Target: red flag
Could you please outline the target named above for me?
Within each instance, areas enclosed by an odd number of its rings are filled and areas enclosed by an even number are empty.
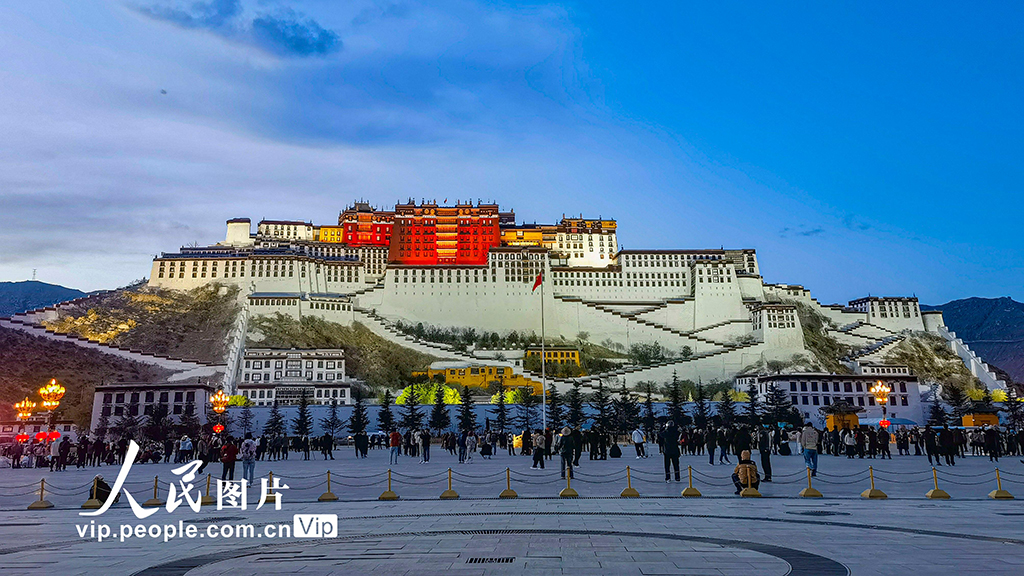
[[[535,291],[537,288],[541,286],[542,282],[542,275],[538,274],[535,280],[535,282],[533,286],[532,291]]]

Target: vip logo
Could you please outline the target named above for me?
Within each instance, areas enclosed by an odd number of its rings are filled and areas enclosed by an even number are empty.
[[[338,516],[335,514],[295,514],[293,517],[293,533],[295,537],[308,538],[331,538],[337,536],[338,524]]]

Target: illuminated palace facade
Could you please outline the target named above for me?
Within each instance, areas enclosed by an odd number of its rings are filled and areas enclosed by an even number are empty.
[[[305,221],[265,220],[255,226],[246,218],[229,219],[225,241],[204,247],[187,247],[155,257],[148,284],[159,288],[188,289],[211,283],[236,284],[250,314],[316,315],[340,323],[360,322],[406,346],[389,326],[397,322],[493,331],[540,332],[540,299],[543,292],[547,337],[572,341],[583,331],[594,342],[621,349],[637,343],[657,343],[680,355],[673,362],[616,375],[627,380],[670,378],[673,371],[686,378],[730,378],[751,365],[808,354],[796,308],[802,303],[829,320],[833,337],[865,353],[853,360],[879,362],[910,331],[940,332],[941,312],[922,311],[914,298],[873,297],[845,304],[821,305],[804,286],[764,283],[755,249],[621,249],[615,219],[566,216],[552,224],[517,224],[513,211],[502,211],[497,203],[410,201],[382,209],[358,201],[340,213],[337,224],[319,225]],[[544,291],[531,289],[538,274],[545,277]]]

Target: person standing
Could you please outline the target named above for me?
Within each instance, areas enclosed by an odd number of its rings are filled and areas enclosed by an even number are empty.
[[[954,436],[952,430],[950,430],[948,424],[944,424],[942,429],[939,432],[939,445],[945,458],[946,464],[950,466],[955,466],[955,452],[957,448],[954,441]]]
[[[389,464],[393,465],[397,464],[401,449],[403,439],[401,434],[396,430],[392,430],[389,435],[389,445],[390,451]]]
[[[429,430],[425,428],[420,434],[420,438],[422,457],[420,463],[429,463],[430,457],[430,444],[432,440]]]
[[[664,446],[664,460],[665,478],[666,482],[670,482],[670,467],[674,468],[675,476],[675,481],[680,482],[680,462],[679,433],[674,421],[669,420],[661,434],[662,445]]]
[[[761,466],[764,472],[763,482],[771,482],[772,472],[771,461],[772,443],[771,432],[767,427],[763,427],[758,434],[758,448],[761,462]]]
[[[817,464],[817,449],[819,438],[819,433],[808,420],[805,424],[799,436],[799,442],[802,448],[806,467],[811,470],[811,476],[816,476]]]
[[[576,438],[572,430],[567,426],[562,429],[561,434],[555,439],[554,448],[560,454],[561,462],[561,478],[565,479],[568,468],[569,479],[573,478],[573,469],[574,457],[578,459],[575,443]]]
[[[71,449],[70,439],[65,436],[62,440],[58,449],[58,465],[57,469],[61,471],[65,470]]]
[[[989,457],[990,461],[998,462],[1000,454],[1000,432],[998,426],[990,428],[986,427],[984,431],[984,448]]]
[[[636,455],[636,460],[645,457],[644,442],[644,435],[638,426],[631,434],[631,439],[634,444]]]
[[[709,464],[714,465],[715,452],[717,447],[717,433],[714,427],[709,425],[705,435],[705,443],[709,458]]]
[[[232,437],[228,436],[220,450],[220,459],[222,463],[222,473],[221,480],[234,480],[234,474],[238,451],[238,447],[235,445]]]
[[[545,465],[544,459],[545,455],[544,442],[544,436],[540,429],[537,429],[533,435],[533,441],[534,449],[532,470],[537,468],[544,469]]]
[[[724,427],[719,430],[718,436],[719,454],[718,464],[726,463],[732,464],[728,456],[729,445],[733,436],[729,429]]]
[[[242,462],[243,479],[250,485],[254,483],[254,470],[257,452],[258,448],[256,443],[252,438],[251,432],[246,432],[242,443],[239,452]]]
[[[886,429],[880,428],[877,434],[877,438],[879,450],[879,458],[883,459],[887,458],[891,460],[891,452],[890,445],[891,435]]]
[[[925,446],[925,451],[930,465],[937,466],[942,466],[939,455],[939,447],[938,434],[930,426],[926,426],[923,433],[923,439]]]

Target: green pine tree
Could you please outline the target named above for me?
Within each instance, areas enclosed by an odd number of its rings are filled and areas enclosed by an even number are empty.
[[[252,432],[256,425],[254,415],[251,409],[252,401],[247,398],[243,404],[239,420],[239,426],[241,429],[243,435]]]
[[[567,396],[568,409],[566,418],[569,424],[573,427],[580,427],[586,422],[587,418],[584,409],[584,401],[581,389],[581,385],[578,381],[574,381],[570,390]]]
[[[970,399],[967,395],[962,387],[954,384],[947,384],[942,387],[941,397],[949,407],[954,418],[960,419],[971,410]]]
[[[306,392],[304,389],[300,395],[297,415],[292,421],[292,431],[297,436],[307,436],[311,433],[313,424],[313,418],[309,409],[309,400]]]
[[[402,410],[401,427],[408,430],[421,428],[423,419],[423,415],[420,406],[419,394],[417,392],[418,385],[412,382],[409,387],[409,394],[407,394],[406,400]]]
[[[666,388],[667,404],[667,415],[670,420],[675,422],[678,427],[683,424],[684,405],[685,401],[682,391],[682,384],[679,380],[675,371],[673,371],[672,379]]]
[[[475,431],[477,427],[476,416],[473,409],[474,405],[472,396],[468,387],[463,387],[461,393],[461,402],[457,416],[457,422],[460,432],[464,432],[471,433]]]
[[[285,420],[279,409],[276,399],[273,404],[268,418],[263,429],[263,435],[270,437],[275,437],[284,436],[286,433]]]
[[[653,398],[654,383],[650,382],[645,382],[643,386],[645,397],[643,406],[642,419],[643,426],[647,437],[651,438],[655,432],[657,427],[657,413],[654,405]]]
[[[700,428],[705,428],[708,424],[710,420],[710,412],[706,396],[706,391],[702,383],[698,382],[695,388],[693,414],[693,419],[696,426]]]
[[[789,395],[773,382],[768,385],[765,402],[765,418],[767,422],[776,425],[780,422],[786,422],[788,419],[793,407]]]
[[[719,419],[723,425],[730,426],[736,419],[736,409],[734,400],[728,390],[721,392],[721,399],[718,404],[717,409],[717,414]]]
[[[556,386],[551,386],[546,390],[547,398],[547,423],[550,428],[554,430],[559,430],[563,427],[565,420],[565,410],[562,398]]]
[[[434,401],[429,420],[430,427],[435,430],[436,435],[440,436],[443,431],[448,429],[451,425],[451,417],[444,398],[445,394],[444,386],[438,385],[435,389]]]
[[[393,398],[390,390],[385,390],[384,394],[381,400],[380,409],[377,416],[378,424],[381,430],[387,433],[395,430],[395,420],[391,408],[393,402]]]
[[[320,420],[320,427],[333,438],[344,428],[344,422],[338,415],[337,406],[336,401],[332,401],[329,410],[328,415]]]
[[[348,422],[348,428],[351,434],[355,435],[360,434],[365,432],[369,424],[369,419],[367,413],[365,404],[363,401],[362,392],[357,388],[353,388],[353,410]]]
[[[613,428],[615,433],[629,435],[633,429],[639,425],[640,419],[640,406],[637,400],[623,383],[618,393],[618,395],[613,401],[614,424]]]
[[[517,404],[517,424],[520,429],[532,431],[536,427],[537,419],[537,408],[540,403],[540,399],[535,393],[532,387],[524,387],[518,389],[516,396]]]
[[[186,403],[183,411],[178,419],[179,423],[178,426],[182,435],[187,435],[191,438],[195,439],[199,436],[202,426],[200,420],[196,414],[194,404],[190,403]]]
[[[1006,399],[1002,404],[1004,410],[1008,421],[1011,427],[1019,431],[1024,427],[1024,403],[1021,402],[1021,396],[1016,386],[1012,384],[1007,389],[1007,395]]]
[[[591,394],[589,403],[591,410],[594,414],[594,422],[602,431],[607,432],[611,430],[614,426],[613,421],[613,409],[611,399],[607,390],[605,389],[603,380],[599,379],[597,389]]]
[[[510,423],[510,419],[508,407],[506,400],[505,390],[501,382],[496,382],[496,394],[495,407],[488,411],[495,417],[495,425],[498,431],[505,432],[507,431]]]
[[[761,422],[763,409],[761,402],[758,397],[758,392],[756,384],[749,384],[746,390],[746,394],[748,397],[747,404],[744,411],[744,416],[747,424],[755,428],[759,426]]]

